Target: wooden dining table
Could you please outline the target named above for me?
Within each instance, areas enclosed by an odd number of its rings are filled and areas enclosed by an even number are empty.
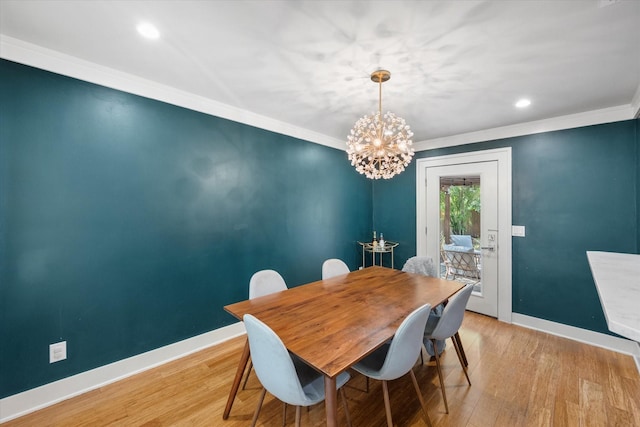
[[[326,419],[327,426],[337,426],[337,402],[336,377],[392,338],[404,318],[417,308],[427,303],[434,307],[444,302],[464,286],[461,282],[450,281],[378,266],[373,266],[328,279],[318,281],[261,297],[225,306],[225,310],[239,319],[248,314],[255,316],[270,327],[281,339],[288,350],[296,355],[324,376]],[[223,415],[223,420],[228,418],[250,354],[248,340],[243,351]]]

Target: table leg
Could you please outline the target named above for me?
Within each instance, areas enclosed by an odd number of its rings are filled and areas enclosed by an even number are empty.
[[[325,391],[325,401],[326,411],[327,427],[337,427],[337,396],[336,381],[336,377],[331,378],[326,376],[324,377]]]
[[[249,342],[247,338],[241,358],[239,362],[235,377],[232,386],[223,414],[223,420],[229,419],[228,418],[241,381],[243,375],[247,365],[250,354]]]

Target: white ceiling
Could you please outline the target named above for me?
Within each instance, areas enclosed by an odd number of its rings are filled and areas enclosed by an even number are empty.
[[[391,80],[383,85],[383,107],[406,119],[419,143],[473,132],[618,107],[637,113],[640,95],[640,0],[464,1],[100,1],[0,0],[0,34],[7,40],[26,42],[113,69],[328,137],[343,144],[356,119],[377,109],[378,88],[368,76],[380,67],[391,71]],[[136,32],[137,23],[144,20],[157,25],[162,37],[155,41],[143,39]],[[529,97],[533,105],[522,111],[512,106],[519,97]],[[12,60],[10,53],[0,51],[1,56]]]

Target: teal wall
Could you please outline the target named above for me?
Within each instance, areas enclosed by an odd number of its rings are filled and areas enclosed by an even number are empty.
[[[590,250],[638,253],[640,246],[640,158],[639,119],[621,122],[539,134],[417,153],[419,158],[512,146],[513,224],[526,226],[526,238],[513,238],[513,312],[609,334],[585,253]],[[389,239],[402,242],[396,253],[396,266],[402,266],[405,260],[416,253],[416,180],[416,165],[415,160],[405,173],[389,181],[375,181],[374,186],[374,227],[385,232]]]
[[[236,322],[221,309],[226,304],[247,298],[248,277],[261,268],[275,268],[292,287],[319,278],[322,260],[340,256],[355,270],[362,260],[356,241],[369,237],[373,228],[399,243],[394,264],[398,269],[415,251],[415,160],[405,173],[386,181],[371,182],[353,171],[344,152],[10,62],[0,61],[0,374],[0,398]],[[584,251],[601,250],[637,253],[640,246],[640,140],[638,120],[614,123],[417,153],[417,158],[510,146],[513,151],[513,223],[527,226],[527,238],[513,238],[513,311],[600,332],[608,333]],[[67,339],[69,359],[49,365],[48,345]]]
[[[636,211],[637,215],[637,249],[640,253],[640,117],[636,121],[636,145],[638,153],[637,156],[637,167],[636,171],[637,183],[637,189],[638,195],[636,199],[637,205]]]
[[[248,298],[248,280],[255,271],[266,268],[279,270],[290,287],[320,279],[322,260],[339,256],[354,270],[361,261],[356,241],[371,231],[371,183],[352,169],[344,152],[7,61],[0,63],[0,398],[231,324],[236,320],[222,310],[224,305]],[[48,345],[61,340],[68,342],[68,360],[49,365]]]

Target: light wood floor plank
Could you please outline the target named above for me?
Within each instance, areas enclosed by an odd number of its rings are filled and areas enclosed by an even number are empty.
[[[445,412],[434,360],[425,359],[424,366],[418,362],[414,369],[433,423],[435,427],[570,426],[640,426],[640,376],[631,357],[501,322],[488,317],[468,312],[460,332],[469,363],[469,375],[473,386],[468,386],[451,342],[443,354],[442,365],[450,412]],[[106,426],[207,426],[236,427],[249,426],[261,386],[253,372],[245,389],[238,393],[229,420],[223,422],[222,415],[227,396],[244,343],[245,337],[240,337],[199,352],[6,423],[3,427],[41,426],[45,427]],[[385,414],[380,383],[372,381],[369,393],[364,393],[365,383],[364,377],[354,373],[346,391],[353,426],[371,427],[386,426]],[[397,426],[416,427],[426,425],[409,376],[389,383],[393,418]],[[282,403],[267,394],[258,422],[259,426],[280,426],[282,422]],[[302,412],[302,426],[320,427],[325,424],[324,405],[317,405]],[[287,412],[287,425],[294,425],[295,409],[290,407]],[[339,422],[344,423],[346,419],[341,405],[338,412]]]

